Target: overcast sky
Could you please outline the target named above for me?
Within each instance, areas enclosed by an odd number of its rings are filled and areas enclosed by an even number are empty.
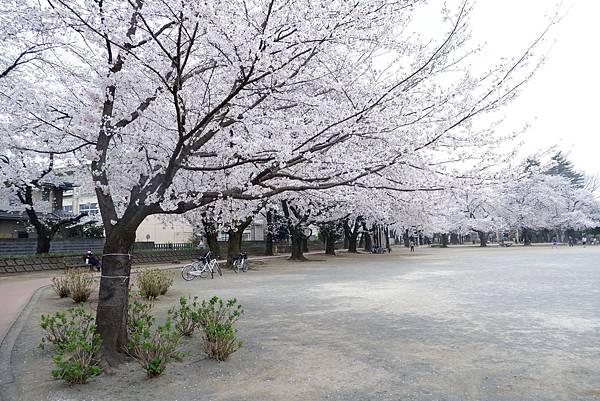
[[[600,96],[600,58],[598,41],[600,37],[600,0],[564,0],[561,7],[563,18],[549,33],[547,46],[550,50],[545,65],[528,84],[518,99],[505,110],[506,118],[504,127],[507,129],[521,127],[525,121],[532,124],[523,138],[526,150],[531,152],[556,144],[563,150],[570,153],[570,158],[577,168],[589,174],[600,174],[600,131],[598,127],[600,115],[598,96]],[[479,42],[486,41],[492,54],[515,56],[544,29],[558,5],[552,0],[478,0],[472,18],[473,38]]]

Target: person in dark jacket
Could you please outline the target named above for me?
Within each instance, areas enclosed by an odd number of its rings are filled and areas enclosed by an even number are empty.
[[[99,260],[93,255],[92,251],[88,251],[86,254],[85,259],[85,264],[90,266],[90,269],[94,268],[99,272],[101,269],[101,264]]]

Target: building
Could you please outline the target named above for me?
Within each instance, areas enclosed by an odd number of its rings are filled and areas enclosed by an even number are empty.
[[[2,197],[0,200],[0,239],[13,239],[34,238],[38,237],[35,231],[28,223],[28,219],[23,206],[17,198],[13,199]],[[63,192],[72,190],[71,184],[65,183],[59,186],[49,185],[45,185],[43,191],[36,191],[33,193],[34,201],[34,205],[37,205],[36,210],[39,216],[43,218],[64,217],[63,198]],[[57,238],[68,237],[69,235],[68,230],[63,230],[57,234]]]
[[[193,240],[194,226],[182,216],[176,215],[153,215],[147,217],[138,228],[136,232],[136,241],[141,242],[153,242],[157,244],[180,243],[186,243]],[[99,214],[97,199],[95,194],[87,192],[82,188],[73,188],[64,191],[62,203],[64,211],[76,214],[85,211],[91,216]],[[243,240],[247,241],[264,239],[264,224],[259,218],[257,221],[252,223],[243,233]],[[227,240],[227,234],[222,232],[219,236],[219,240]]]

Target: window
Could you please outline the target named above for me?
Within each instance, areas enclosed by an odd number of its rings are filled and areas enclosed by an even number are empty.
[[[82,203],[84,204],[80,204],[80,213],[86,212],[90,215],[96,214],[99,212],[98,208],[97,203]]]
[[[73,212],[73,208],[72,205],[64,205],[63,208],[63,212],[67,213],[71,213]]]
[[[252,239],[252,234],[251,230],[247,229],[242,233],[242,240],[245,241],[251,241]]]

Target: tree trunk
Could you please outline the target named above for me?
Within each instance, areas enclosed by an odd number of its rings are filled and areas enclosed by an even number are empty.
[[[523,237],[524,246],[531,246],[531,234],[530,230],[524,227],[522,229],[522,239]]]
[[[244,222],[234,226],[234,228],[229,231],[228,244],[228,248],[226,264],[226,268],[233,269],[233,257],[241,252],[241,248],[243,232],[251,223],[251,218],[247,218]]]
[[[391,250],[390,239],[390,233],[388,228],[386,227],[384,231],[385,233],[385,245],[386,249]]]
[[[209,249],[213,255],[214,256],[218,259],[221,255],[220,249],[220,245],[218,241],[218,233],[215,231],[209,230],[211,231],[205,231],[204,234],[205,239]]]
[[[480,242],[480,247],[486,247],[487,245],[487,233],[482,231],[476,231],[478,235]]]
[[[357,249],[358,235],[358,228],[359,226],[357,221],[355,221],[353,227],[350,227],[349,220],[345,220],[343,223],[345,242],[346,247],[350,253],[358,253]]]
[[[227,256],[225,268],[233,269],[233,257],[241,252],[241,242],[242,232],[230,230],[228,240]]]
[[[328,237],[328,238],[325,245],[325,254],[333,256],[335,256],[335,240],[330,237]]]
[[[129,230],[113,226],[107,234],[102,257],[102,274],[100,282],[99,298],[96,319],[99,333],[102,339],[102,357],[112,366],[121,362],[128,342],[127,329],[128,296],[131,266],[131,260],[130,256],[135,240],[135,229]]]
[[[450,236],[450,243],[453,245],[458,245],[460,242],[458,234],[454,233],[451,233]]]
[[[409,236],[409,231],[407,228],[404,233],[403,238],[404,245],[407,249],[410,245],[409,244],[410,241]]]
[[[448,235],[447,233],[443,233],[442,235],[441,233],[441,247],[446,248],[448,247]]]
[[[291,245],[291,255],[289,260],[296,261],[307,261],[306,257],[304,256],[303,247],[303,242],[304,238],[302,234],[298,228],[294,226],[290,226],[289,231],[290,231]]]
[[[302,247],[302,251],[305,252],[309,252],[308,242],[308,238],[302,236],[302,242],[301,240]]]
[[[369,232],[365,231],[363,232],[364,242],[364,250],[368,252],[371,252],[372,250],[372,240]]]
[[[269,209],[266,213],[266,229],[264,239],[265,239],[265,243],[264,256],[273,256],[273,212]]]
[[[52,237],[51,233],[47,230],[38,230],[36,254],[46,254],[50,253],[50,250]]]
[[[335,248],[336,236],[331,233],[329,233],[325,230],[321,232],[323,237],[325,248],[325,254],[328,255],[335,256]]]

